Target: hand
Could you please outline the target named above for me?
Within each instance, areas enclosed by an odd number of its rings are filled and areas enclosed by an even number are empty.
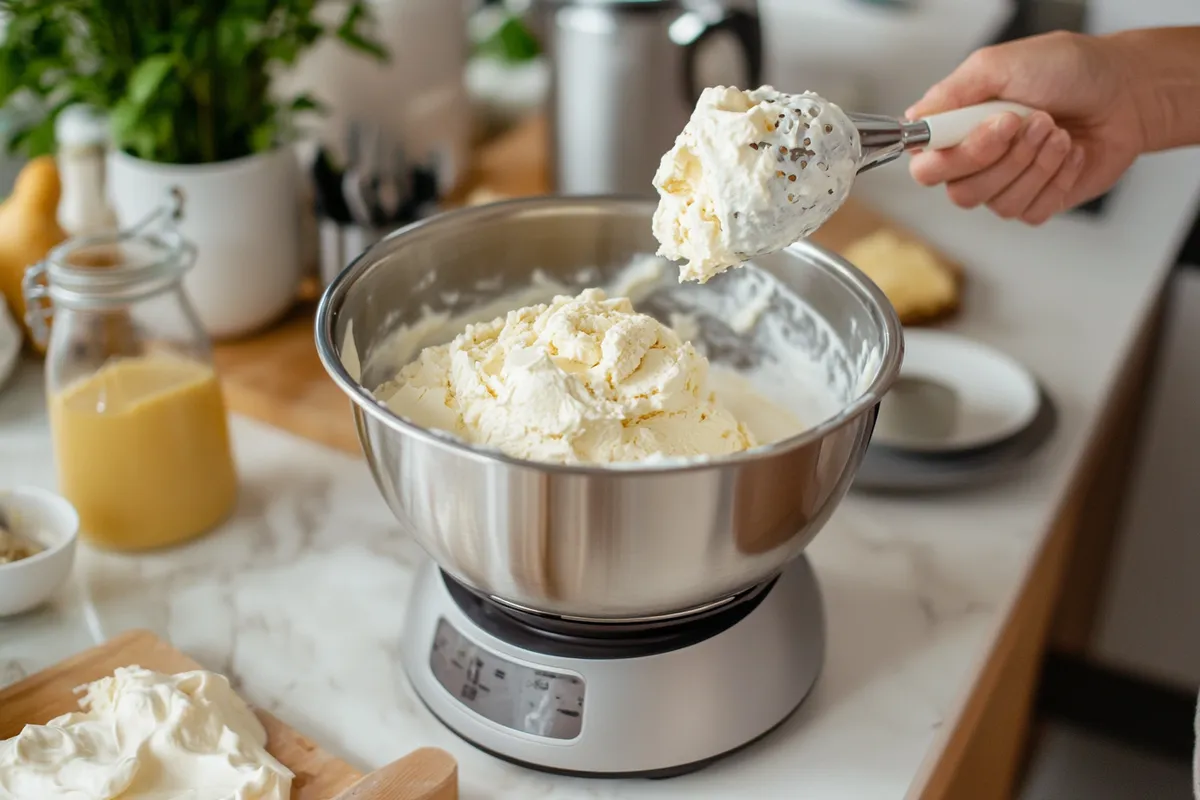
[[[1125,77],[1131,65],[1125,49],[1114,39],[1057,32],[979,49],[905,113],[911,119],[995,99],[1015,101],[1039,110],[1024,120],[1009,112],[979,126],[962,144],[945,150],[917,152],[910,161],[910,173],[919,183],[929,186],[945,183],[949,197],[960,207],[970,208],[985,204],[1000,217],[1038,225],[1057,213],[1105,193],[1146,147],[1146,137],[1137,102]]]

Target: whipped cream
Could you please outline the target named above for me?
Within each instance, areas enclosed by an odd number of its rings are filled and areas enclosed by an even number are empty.
[[[116,669],[115,674],[82,687],[81,711],[65,714],[44,725],[27,725],[18,736],[0,743],[0,797],[47,800],[289,800],[293,773],[265,751],[267,735],[262,725],[221,675],[199,670],[169,676],[135,666]]]
[[[721,86],[704,89],[689,120],[670,151],[663,156],[653,181],[660,198],[653,221],[653,232],[660,244],[658,255],[683,263],[679,279],[702,282],[753,257],[781,250],[816,230],[847,198],[858,167],[861,145],[852,122],[838,106],[812,93],[784,94],[767,85],[751,91]]]
[[[636,313],[628,297],[609,298],[602,289],[589,288],[574,296],[557,295],[551,302],[520,308],[492,321],[471,325],[448,344],[427,347],[391,381],[377,388],[374,395],[393,412],[427,428],[446,431],[470,443],[491,447],[517,458],[558,463],[614,463],[729,454],[756,446],[753,433],[718,402],[708,380],[708,361],[668,327],[648,315]]]

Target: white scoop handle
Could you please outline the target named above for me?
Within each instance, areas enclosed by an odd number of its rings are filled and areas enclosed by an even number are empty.
[[[1029,116],[1035,110],[1021,104],[1004,101],[991,101],[929,116],[921,119],[929,128],[929,142],[923,146],[934,151],[959,145],[979,124],[992,117],[1007,112],[1015,113],[1022,118]]]

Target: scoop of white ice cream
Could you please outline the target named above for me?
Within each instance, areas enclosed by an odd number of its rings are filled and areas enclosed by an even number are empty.
[[[669,328],[648,315],[635,313],[629,298],[608,298],[600,289],[587,289],[576,297],[558,296],[550,303],[521,308],[491,322],[470,326],[448,344],[428,348],[374,394],[394,412],[424,427],[448,431],[471,443],[493,447],[516,458],[559,463],[608,463],[727,454],[747,449],[756,444],[748,429],[718,404],[708,384],[708,361]]]
[[[838,106],[812,93],[783,94],[766,85],[750,92],[721,86],[704,89],[689,121],[671,149],[663,157],[654,179],[660,198],[653,222],[653,231],[660,244],[658,255],[686,262],[680,269],[681,280],[707,281],[711,277],[752,257],[779,250],[811,233],[840,207],[851,189],[862,147],[852,122]]]

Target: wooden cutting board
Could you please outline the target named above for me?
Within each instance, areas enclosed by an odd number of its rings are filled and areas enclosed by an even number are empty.
[[[311,440],[354,454],[361,453],[350,409],[350,402],[331,381],[318,360],[313,340],[313,317],[318,291],[309,286],[296,309],[285,321],[258,337],[220,345],[214,353],[230,410]],[[466,202],[478,191],[509,197],[545,195],[549,188],[545,124],[537,117],[482,148],[460,192],[451,199],[451,204]],[[814,241],[838,253],[860,238],[885,228],[904,240],[920,239],[852,198],[812,236]],[[952,260],[930,247],[940,259],[958,269]]]
[[[78,697],[73,691],[79,686],[110,675],[119,667],[135,665],[165,673],[177,673],[201,668],[197,663],[148,631],[131,631],[0,690],[0,741],[17,735],[26,724],[43,724],[60,715],[78,709]],[[295,773],[291,796],[292,800],[330,800],[362,779],[364,775],[345,762],[326,753],[318,746],[265,711],[256,711],[268,733],[267,751]],[[430,751],[421,750],[407,758],[418,757]],[[440,794],[435,797],[452,797],[454,794]]]

